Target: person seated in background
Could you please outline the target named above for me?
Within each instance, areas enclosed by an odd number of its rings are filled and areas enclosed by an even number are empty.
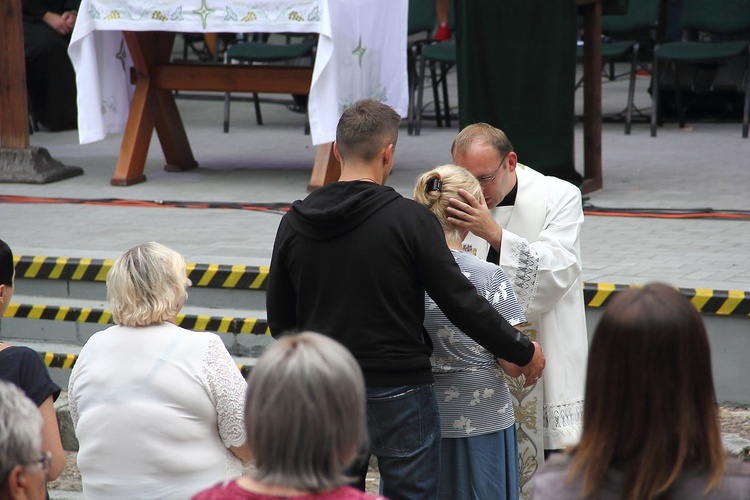
[[[54,403],[61,391],[60,387],[52,381],[47,368],[37,352],[25,346],[14,346],[0,341],[0,379],[14,384],[23,390],[27,397],[38,406],[43,419],[42,440],[42,451],[51,453],[51,460],[46,469],[46,480],[51,481],[57,478],[65,468],[66,456],[62,445]],[[6,242],[0,239],[0,318],[4,315],[10,303],[14,291],[15,265],[12,251]]]
[[[48,470],[51,458],[49,452],[42,452],[42,433],[43,419],[32,401],[26,397],[18,387],[13,384],[0,381],[0,500],[43,500],[47,496],[45,475]]]
[[[425,299],[425,327],[433,343],[432,365],[442,433],[439,499],[516,499],[519,495],[517,444],[513,406],[503,368],[517,378],[521,373],[517,366],[494,357],[449,321],[427,293]],[[459,189],[464,189],[477,199],[482,199],[482,186],[466,169],[453,165],[443,165],[418,177],[414,190],[414,199],[435,214],[445,233],[446,242],[462,272],[477,289],[477,293],[488,300],[498,312],[514,326],[524,322],[525,317],[504,271],[498,266],[463,251],[462,243],[469,232],[447,221],[450,198],[457,198]]]
[[[587,374],[582,436],[580,442],[566,453],[553,456],[536,475],[531,496],[536,500],[585,498],[634,500],[660,498],[689,499],[705,498],[728,500],[750,498],[750,463],[727,462],[722,444],[719,418],[712,374],[709,342],[701,317],[689,300],[666,284],[652,283],[641,289],[629,289],[614,296],[605,310],[592,339]]]
[[[77,16],[77,10],[81,0],[22,0],[23,25],[27,88],[31,108],[37,121],[52,131],[68,130],[77,128],[77,93],[75,72],[67,53],[68,47]]]
[[[116,260],[106,278],[107,295],[116,325],[94,334],[83,347],[69,379],[69,398],[71,415],[79,443],[77,462],[81,474],[84,496],[89,499],[121,499],[186,498],[219,480],[239,477],[243,462],[248,460],[243,407],[246,383],[220,337],[211,332],[194,332],[175,326],[176,318],[187,297],[186,288],[190,285],[183,256],[159,243],[151,242],[132,248]]]
[[[245,424],[253,465],[248,474],[236,480],[220,483],[194,496],[192,500],[263,500],[281,498],[333,500],[384,499],[345,485],[353,480],[344,473],[367,443],[364,379],[358,363],[343,345],[320,333],[304,332],[283,337],[266,351],[252,370],[248,380],[245,414]]]

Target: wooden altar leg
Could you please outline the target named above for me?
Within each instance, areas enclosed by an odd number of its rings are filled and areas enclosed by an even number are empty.
[[[148,78],[138,78],[126,125],[113,177],[110,182],[112,185],[125,186],[143,182],[146,178],[143,172],[155,123],[156,113],[155,97],[150,90]]]
[[[158,111],[155,126],[166,160],[165,170],[171,172],[184,171],[196,168],[198,164],[194,158],[183,123],[171,91],[154,91],[158,104]]]
[[[338,180],[341,172],[340,165],[333,152],[333,143],[325,143],[318,146],[310,182],[308,186],[308,192],[321,187],[324,185]]]
[[[152,67],[169,61],[176,33],[166,32],[124,32],[133,63],[136,81],[136,87],[114,175],[110,182],[114,185],[129,185],[145,181],[144,168],[152,134],[155,127],[167,161],[166,171],[187,170],[197,166],[191,150],[183,124],[171,92],[152,89],[150,76]]]
[[[218,38],[216,33],[204,33],[204,40],[207,48],[210,54],[214,60],[217,60],[217,38]]]

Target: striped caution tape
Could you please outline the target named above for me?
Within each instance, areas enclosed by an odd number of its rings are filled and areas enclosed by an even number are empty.
[[[107,274],[115,262],[111,259],[69,258],[63,257],[28,256],[15,256],[16,276],[20,278],[104,282]],[[267,276],[269,270],[268,266],[249,266],[187,263],[187,274],[194,286],[210,288],[221,288],[265,290]]]
[[[78,354],[69,354],[37,351],[47,367],[51,368],[70,369],[74,366],[78,358]],[[238,369],[242,372],[243,377],[247,378],[252,368],[252,365],[237,364]]]
[[[699,312],[720,315],[729,315],[750,316],[750,292],[736,291],[727,291],[697,288],[687,288],[677,287],[676,289],[683,295],[688,298]],[[584,298],[586,306],[594,308],[605,307],[608,301],[616,294],[630,288],[637,288],[642,285],[620,285],[604,283],[584,283]]]
[[[85,323],[93,323],[106,324],[111,323],[111,312],[107,310],[83,307],[54,306],[48,305],[11,303],[3,317],[9,317],[23,319],[39,319]]]
[[[64,354],[48,352],[38,352],[47,366],[51,368],[58,368],[69,369],[73,367],[78,358],[78,354]]]
[[[85,323],[112,324],[112,316],[110,310],[93,308],[10,303],[4,317],[23,319],[41,319]],[[270,330],[266,320],[251,318],[220,317],[205,315],[178,314],[176,321],[177,325],[190,330],[218,332],[219,333],[270,335]]]
[[[33,256],[14,256],[16,277],[31,279],[53,279],[84,281],[105,281],[107,274],[115,260],[105,259],[76,258]]]
[[[269,270],[269,266],[260,266],[256,267],[235,265],[201,264],[188,263],[187,268],[188,276],[191,280],[194,286],[212,288],[248,289],[257,290],[265,290],[266,286],[266,281]]]

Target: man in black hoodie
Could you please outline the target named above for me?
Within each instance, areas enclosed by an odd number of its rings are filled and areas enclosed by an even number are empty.
[[[446,245],[440,223],[427,209],[384,185],[392,169],[400,117],[389,107],[371,99],[357,102],[344,112],[338,124],[334,152],[342,167],[340,181],[317,189],[304,200],[295,202],[281,221],[274,245],[267,290],[267,313],[272,336],[305,329],[320,332],[338,340],[352,352],[362,368],[367,388],[368,422],[371,451],[378,459],[384,495],[391,499],[437,499],[440,452],[440,426],[432,383],[430,339],[423,329],[425,290],[455,325],[496,356],[520,365],[530,384],[541,376],[545,361],[541,349],[502,318],[461,273]]]

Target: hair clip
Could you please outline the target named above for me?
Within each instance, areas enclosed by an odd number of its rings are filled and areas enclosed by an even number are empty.
[[[427,182],[426,187],[426,192],[428,193],[434,191],[442,192],[442,184],[443,186],[442,180],[436,177]]]

